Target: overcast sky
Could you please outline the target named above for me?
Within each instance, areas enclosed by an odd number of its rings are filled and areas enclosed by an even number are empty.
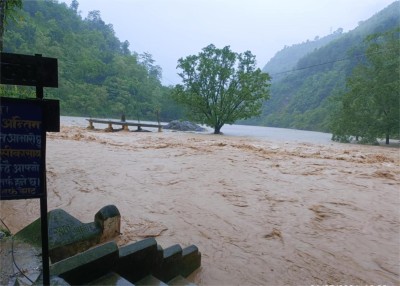
[[[234,52],[243,52],[249,49],[256,57],[260,69],[280,50],[286,45],[290,45],[313,39],[317,36],[323,37],[340,28],[346,32],[355,28],[359,21],[366,20],[395,1],[392,0],[239,0],[78,0],[82,18],[85,18],[90,10],[100,10],[101,18],[108,24],[112,24],[117,36],[121,42],[128,40],[130,44],[130,49],[138,53],[149,52],[163,71],[163,84],[172,85],[180,82],[176,67],[178,58],[200,53],[201,49],[212,43],[218,48],[229,45]],[[62,0],[69,5],[72,0]]]

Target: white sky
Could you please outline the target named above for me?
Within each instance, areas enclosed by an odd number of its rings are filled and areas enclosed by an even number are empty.
[[[101,17],[106,24],[112,24],[117,37],[122,41],[128,40],[130,44],[130,49],[138,53],[149,52],[163,71],[163,84],[172,85],[180,82],[176,67],[178,58],[200,53],[201,49],[212,43],[218,48],[229,45],[234,52],[243,52],[249,49],[256,57],[260,69],[280,50],[286,45],[290,45],[313,39],[317,36],[323,37],[340,28],[346,32],[356,27],[359,21],[366,20],[396,0],[237,0],[78,0],[82,18],[85,18],[90,10],[100,10]],[[59,0],[69,5],[72,0]]]

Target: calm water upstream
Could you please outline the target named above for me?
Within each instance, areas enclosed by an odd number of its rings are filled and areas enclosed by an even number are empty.
[[[332,143],[331,138],[331,134],[327,133],[300,130],[290,129],[243,125],[224,125],[221,130],[225,136],[239,136],[256,138],[274,141],[314,143],[321,144]],[[71,126],[78,126],[87,127],[88,123],[84,117],[75,117],[61,116],[61,124]],[[209,132],[212,133],[212,129],[208,127]],[[153,124],[156,122],[148,122]],[[101,128],[101,124],[97,127]],[[144,123],[147,121],[141,121]]]

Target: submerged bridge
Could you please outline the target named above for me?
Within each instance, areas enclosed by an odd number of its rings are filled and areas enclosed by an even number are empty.
[[[124,131],[129,131],[129,126],[136,126],[138,131],[142,130],[142,127],[158,128],[158,132],[162,132],[162,125],[160,124],[151,124],[136,122],[121,121],[115,120],[95,119],[86,119],[89,123],[88,129],[94,129],[94,127],[93,123],[106,124],[108,124],[108,126],[105,130],[111,132],[114,130],[112,126],[113,125],[120,125]]]

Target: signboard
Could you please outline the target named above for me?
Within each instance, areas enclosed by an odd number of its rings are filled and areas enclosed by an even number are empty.
[[[6,200],[36,198],[40,198],[43,276],[43,285],[50,285],[48,240],[47,201],[45,168],[46,146],[46,131],[59,132],[59,100],[43,100],[43,87],[58,87],[58,61],[54,58],[45,58],[38,54],[34,56],[8,53],[0,53],[0,84],[36,86],[36,100],[24,99],[17,99],[0,97],[0,151],[1,155],[0,164],[0,200]]]
[[[44,180],[45,158],[45,132],[43,124],[43,102],[39,100],[16,99],[2,97],[0,103],[0,150],[1,154],[0,173],[0,200],[7,200],[16,199],[39,198],[45,196]]]
[[[39,55],[34,56],[8,53],[0,53],[0,84],[21,85],[44,87],[58,87],[58,63],[57,59],[53,58],[42,57]]]

